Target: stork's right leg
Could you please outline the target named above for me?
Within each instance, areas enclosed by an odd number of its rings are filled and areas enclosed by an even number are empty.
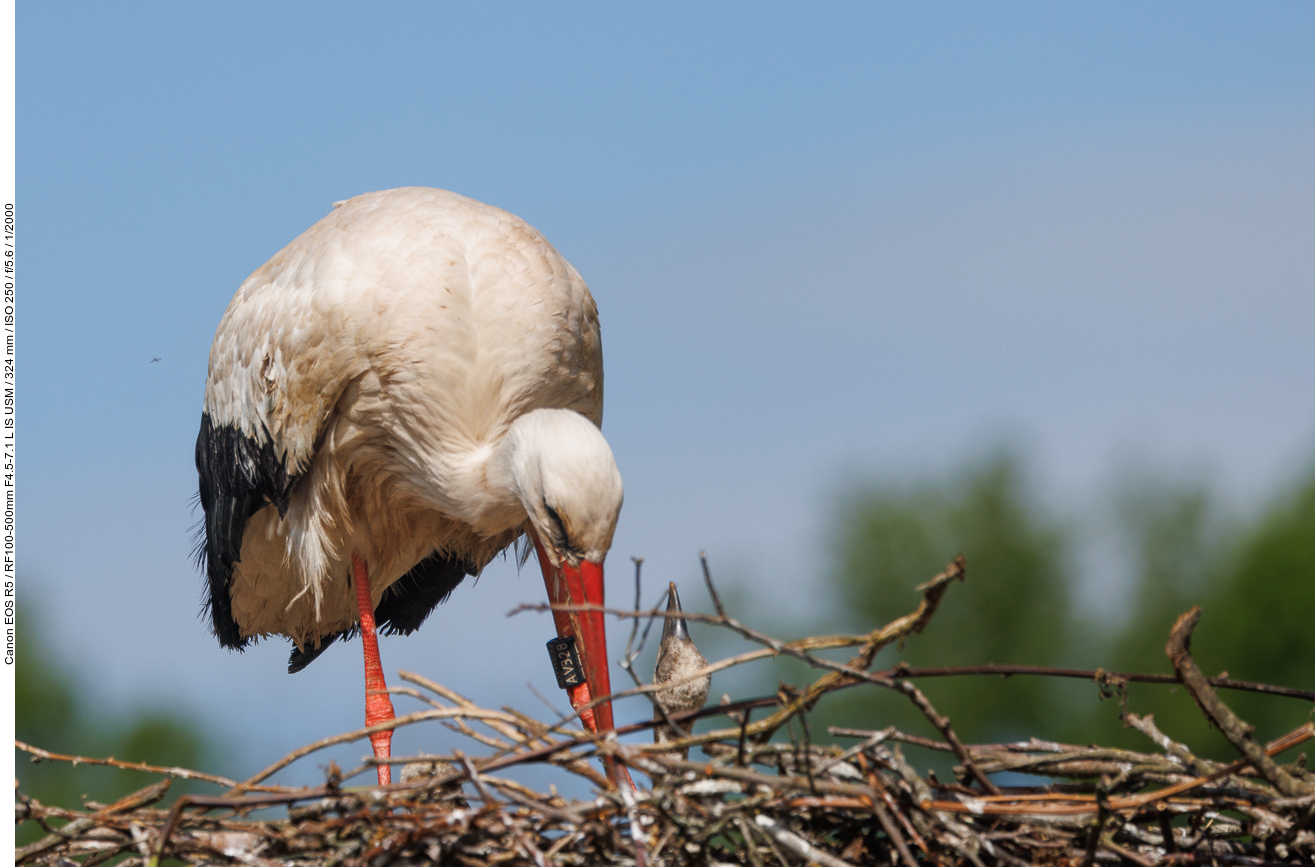
[[[353,580],[358,606],[360,627],[364,650],[365,678],[365,723],[369,726],[395,719],[394,709],[388,694],[379,654],[369,577],[367,565],[357,552],[353,552]],[[376,758],[389,758],[393,730],[386,730],[369,735]],[[378,784],[385,785],[391,784],[391,765],[383,764],[377,767]]]

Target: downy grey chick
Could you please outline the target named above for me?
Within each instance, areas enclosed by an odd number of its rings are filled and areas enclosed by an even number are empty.
[[[411,762],[404,766],[400,775],[400,782],[405,783],[417,782],[430,777],[436,778],[436,782],[458,777],[461,772],[457,767],[448,762],[438,759],[430,761]],[[447,802],[454,808],[468,808],[468,803],[462,792],[462,780],[454,780],[450,782],[428,790],[422,800],[428,802]]]
[[[707,665],[707,661],[697,649],[688,632],[686,620],[682,617],[666,617],[653,682],[657,686],[683,679]],[[710,689],[710,674],[668,689],[659,689],[653,696],[667,714],[702,709]],[[654,743],[668,743],[686,735],[692,730],[692,721],[676,723],[681,731],[665,723],[654,728]],[[682,613],[676,585],[670,582],[667,613]],[[662,713],[655,707],[654,719],[660,722],[663,718]],[[681,758],[688,758],[687,748],[681,751]]]

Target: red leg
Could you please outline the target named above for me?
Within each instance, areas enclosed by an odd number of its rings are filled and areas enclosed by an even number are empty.
[[[353,552],[353,579],[358,605],[360,627],[364,650],[365,678],[365,723],[369,726],[395,719],[394,709],[387,690],[379,653],[368,569],[364,561],[357,552]],[[389,758],[393,730],[387,730],[369,735],[375,756],[379,758]],[[378,783],[382,785],[391,785],[391,766],[384,764],[377,767]]]

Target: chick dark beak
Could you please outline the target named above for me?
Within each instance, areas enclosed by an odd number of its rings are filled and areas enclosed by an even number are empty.
[[[663,643],[670,638],[675,638],[688,641],[690,638],[686,621],[683,616],[679,617],[668,616],[665,620],[662,636]],[[671,581],[669,588],[667,611],[668,615],[683,613],[676,585]]]

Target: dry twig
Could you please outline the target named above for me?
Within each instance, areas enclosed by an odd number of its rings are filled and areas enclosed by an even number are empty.
[[[879,649],[922,631],[952,582],[965,574],[960,560],[923,588],[918,610],[864,636],[816,636],[787,643],[753,629],[727,614],[704,558],[704,574],[717,614],[684,616],[730,630],[761,647],[709,666],[714,672],[767,656],[789,655],[821,671],[815,682],[768,697],[743,699],[694,713],[671,714],[668,723],[724,714],[734,724],[664,745],[634,744],[543,723],[520,711],[483,709],[428,677],[402,673],[413,686],[394,690],[430,706],[388,724],[328,738],[295,751],[245,782],[183,769],[61,755],[18,743],[37,759],[106,765],[209,782],[229,790],[221,796],[183,795],[168,812],[151,806],[169,785],[167,779],[97,811],[47,806],[19,793],[16,819],[44,827],[45,836],[15,853],[18,863],[92,866],[125,853],[141,853],[137,865],[171,856],[193,863],[277,867],[375,867],[428,864],[623,865],[629,867],[714,864],[934,865],[1220,864],[1315,864],[1315,794],[1304,770],[1278,767],[1271,757],[1315,736],[1310,722],[1262,748],[1250,738],[1250,728],[1221,703],[1186,648],[1197,611],[1181,617],[1167,647],[1180,679],[1243,755],[1230,765],[1198,758],[1146,718],[1127,711],[1124,720],[1147,736],[1159,752],[1067,745],[1036,739],[1010,744],[966,744],[908,678],[941,674],[1069,674],[1026,667],[868,671]],[[271,774],[329,745],[362,740],[370,731],[435,720],[469,740],[471,749],[423,759],[453,762],[460,776],[427,783],[423,778],[385,788],[343,786],[374,762],[311,789],[262,784]],[[864,685],[900,691],[920,708],[940,734],[940,740],[885,729],[830,729],[833,737],[860,739],[850,747],[813,743],[806,713],[838,691]],[[531,789],[505,775],[529,763],[544,763],[598,788],[593,801],[571,801]],[[913,744],[955,755],[960,782],[947,785],[918,773],[903,757],[899,744]],[[649,776],[648,791],[617,791],[597,770],[599,757],[610,757]],[[636,619],[624,660],[629,671],[637,655],[638,619],[665,616],[665,611],[640,611],[636,562],[636,610],[616,614]],[[1036,776],[1036,786],[1002,788],[988,775],[1002,771]],[[458,808],[442,785],[467,780],[479,798]],[[856,646],[860,649],[845,665],[818,657],[818,649]],[[702,744],[709,761],[684,760],[668,750]],[[251,810],[286,804],[286,817],[247,819]],[[803,734],[786,743],[770,739],[797,719]],[[1105,685],[1142,676],[1084,673]],[[1299,690],[1248,684],[1275,695],[1298,695]],[[750,722],[749,711],[766,706],[771,714]],[[620,734],[649,729],[647,721],[619,729]],[[636,678],[635,695],[654,691]]]

